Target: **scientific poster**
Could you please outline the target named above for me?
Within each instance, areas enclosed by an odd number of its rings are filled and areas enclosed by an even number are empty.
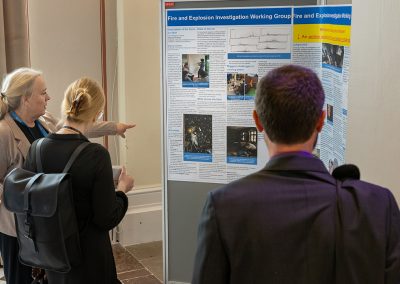
[[[254,103],[258,80],[273,68],[292,63],[302,65],[312,69],[319,75],[324,87],[326,98],[324,106],[327,114],[324,130],[320,135],[315,152],[330,170],[344,162],[344,153],[346,145],[348,76],[350,55],[351,6],[321,6],[293,7],[268,7],[193,9],[167,9],[165,17],[166,23],[165,45],[166,87],[168,180],[221,183],[227,183],[259,170],[264,167],[269,158],[263,138],[263,133],[258,133],[252,118]]]

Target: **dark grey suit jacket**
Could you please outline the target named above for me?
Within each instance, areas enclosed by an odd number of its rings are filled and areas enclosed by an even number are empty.
[[[209,194],[201,217],[198,234],[198,243],[192,284],[234,283],[241,284],[261,283],[314,284],[339,283],[359,284],[400,283],[400,216],[399,209],[391,192],[384,188],[354,179],[343,181],[337,193],[336,180],[329,174],[321,161],[317,158],[296,154],[286,154],[272,158],[263,170],[227,185]]]

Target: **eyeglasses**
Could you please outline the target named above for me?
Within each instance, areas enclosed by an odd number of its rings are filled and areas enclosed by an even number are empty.
[[[100,111],[97,117],[97,120],[101,121],[102,119],[103,121],[104,112],[102,111]]]

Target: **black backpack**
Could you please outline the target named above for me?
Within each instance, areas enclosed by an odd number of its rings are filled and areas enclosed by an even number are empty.
[[[46,138],[42,138],[38,142],[35,149],[37,173],[18,168],[13,169],[4,179],[4,204],[7,209],[15,214],[16,231],[19,244],[19,256],[21,263],[26,265],[64,273],[70,271],[72,265],[79,265],[82,260],[77,223],[72,194],[71,177],[68,172],[75,160],[83,149],[91,143],[87,142],[82,143],[73,152],[62,173],[43,173],[40,153],[41,145]]]

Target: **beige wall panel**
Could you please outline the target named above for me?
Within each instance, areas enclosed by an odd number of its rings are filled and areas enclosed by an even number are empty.
[[[352,36],[352,52],[349,89],[349,112],[348,145],[346,153],[347,161],[355,163],[361,168],[362,178],[367,180],[390,188],[400,203],[400,134],[399,130],[400,116],[400,82],[398,74],[398,70],[400,63],[400,54],[398,50],[400,43],[400,19],[398,15],[400,11],[400,1],[394,0],[377,1],[373,0],[353,0]]]
[[[69,84],[76,79],[82,76],[89,76],[101,82],[101,62],[99,4],[99,0],[71,0],[67,1],[61,0],[37,0],[29,2],[30,40],[31,63],[33,68],[39,69],[43,71],[51,99],[48,110],[60,117],[60,107],[64,91]]]
[[[160,0],[149,0],[143,1],[133,0],[117,1],[118,9],[119,67],[119,94],[121,119],[137,123],[136,129],[128,134],[126,141],[122,141],[121,148],[121,160],[126,159],[127,169],[135,175],[137,187],[143,187],[161,184],[161,137],[160,74],[160,51],[161,43],[160,4]]]
[[[118,59],[118,43],[117,20],[117,10],[116,12],[117,2],[114,0],[105,0],[106,40],[107,67],[108,111],[108,120],[114,121],[118,121],[118,73],[117,65]],[[113,164],[120,164],[119,155],[119,136],[109,136],[108,140],[109,144],[109,150]]]
[[[32,67],[43,71],[51,99],[48,110],[60,118],[60,107],[65,89],[71,82],[82,76],[88,76],[96,80],[101,84],[102,79],[101,68],[100,0],[74,0],[70,1],[58,0],[35,0],[29,2],[30,47]],[[118,99],[117,76],[117,38],[116,1],[106,1],[106,33],[108,104],[108,120],[117,120]],[[118,143],[118,137],[109,136],[109,149],[113,164],[119,164]],[[103,138],[93,139],[94,142],[103,143]]]

